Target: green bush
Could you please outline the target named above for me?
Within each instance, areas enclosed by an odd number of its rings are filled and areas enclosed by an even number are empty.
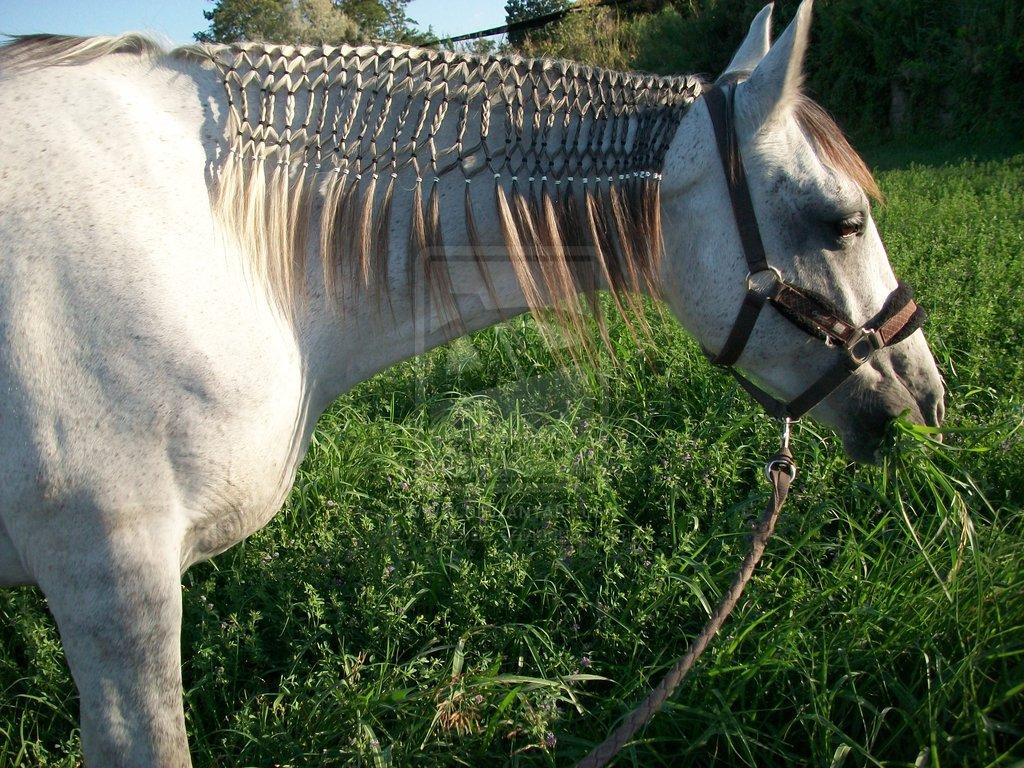
[[[818,0],[808,63],[808,89],[855,135],[922,132],[952,134],[983,129],[987,132],[1021,132],[1024,122],[1024,0]],[[727,64],[764,0],[679,0],[655,13],[627,16],[595,7],[573,15],[542,40],[525,42],[525,52],[572,57],[607,66],[620,63],[658,73],[699,73],[714,79]],[[775,14],[776,34],[793,17],[798,0],[777,0]],[[607,57],[609,49],[626,52],[625,58]],[[581,30],[587,30],[587,45],[580,45]]]

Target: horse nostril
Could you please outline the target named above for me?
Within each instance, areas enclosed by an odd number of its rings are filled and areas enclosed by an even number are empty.
[[[944,399],[944,394],[941,389],[936,392],[928,392],[920,399],[921,414],[926,425],[932,427],[939,427],[943,422],[945,414]]]
[[[922,415],[927,426],[932,427],[940,427],[943,422],[945,414],[944,398],[941,392],[937,395],[931,395],[927,396],[922,404]],[[943,438],[942,434],[935,434],[931,437],[938,442],[942,442]]]

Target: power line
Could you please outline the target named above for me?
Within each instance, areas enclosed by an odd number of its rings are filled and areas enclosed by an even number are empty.
[[[535,17],[475,32],[450,37],[438,38],[426,41],[427,46],[445,43],[455,43],[515,32],[528,31],[542,27],[560,20],[571,13],[588,8],[611,6],[628,6],[643,0],[600,0],[595,3],[586,5],[574,4],[562,9]]]

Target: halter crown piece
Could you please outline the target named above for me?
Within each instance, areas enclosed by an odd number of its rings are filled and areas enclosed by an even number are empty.
[[[717,354],[705,353],[712,363],[728,369],[747,392],[772,416],[785,422],[798,419],[832,393],[879,350],[903,340],[923,325],[926,315],[913,299],[912,289],[901,283],[888,296],[881,309],[863,326],[859,326],[824,299],[785,280],[779,269],[770,264],[763,244],[744,171],[735,126],[735,83],[727,83],[708,90],[704,95],[713,125],[720,158],[727,182],[733,212],[748,267],[747,292],[725,343]],[[769,303],[801,330],[819,339],[840,353],[834,365],[789,403],[778,399],[742,375],[734,366],[744,351],[762,310]],[[768,283],[757,278],[762,275],[770,277]]]

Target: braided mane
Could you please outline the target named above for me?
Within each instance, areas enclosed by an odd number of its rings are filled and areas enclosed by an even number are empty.
[[[507,253],[530,306],[567,307],[579,293],[592,294],[599,283],[609,286],[618,299],[655,287],[661,248],[658,193],[661,165],[681,115],[702,89],[697,78],[627,74],[551,60],[467,55],[401,46],[309,47],[244,44],[204,49],[221,73],[228,99],[230,152],[221,169],[216,205],[224,223],[256,258],[268,280],[287,296],[295,289],[310,235],[316,238],[328,291],[335,292],[344,273],[346,286],[375,287],[379,296],[386,291],[392,210],[399,195],[409,202],[409,268],[421,270],[452,320],[456,319],[440,218],[439,186],[449,174],[463,180],[466,241],[487,280],[473,209],[482,196],[470,194],[481,183],[492,189]],[[320,209],[319,232],[310,232],[311,210]]]

